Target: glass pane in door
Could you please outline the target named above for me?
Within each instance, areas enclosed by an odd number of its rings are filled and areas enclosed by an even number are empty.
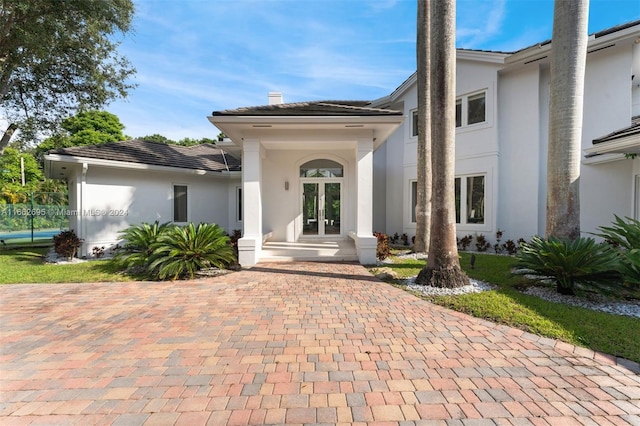
[[[319,205],[318,201],[319,197],[319,183],[303,183],[303,235],[318,235],[318,221]]]
[[[324,235],[339,235],[341,230],[340,225],[341,221],[340,214],[341,209],[340,190],[340,183],[324,183]]]

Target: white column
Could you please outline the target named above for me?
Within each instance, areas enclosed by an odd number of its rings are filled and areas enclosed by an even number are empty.
[[[80,175],[80,181],[78,195],[79,204],[78,205],[77,217],[78,221],[77,224],[78,228],[76,234],[79,239],[83,241],[78,254],[78,257],[87,256],[89,252],[85,239],[88,237],[87,232],[87,221],[84,209],[87,208],[85,194],[86,196],[86,177],[88,169],[88,163],[82,163],[82,167]]]
[[[359,259],[361,264],[375,264],[376,260],[376,251],[377,241],[373,234],[373,139],[358,139],[356,150],[356,185],[357,190],[356,217],[356,236],[355,241]]]
[[[242,266],[247,267],[255,265],[259,259],[262,243],[262,212],[261,189],[261,145],[259,140],[255,139],[245,139],[243,146],[242,171],[243,223],[243,236],[238,242],[239,262]]]

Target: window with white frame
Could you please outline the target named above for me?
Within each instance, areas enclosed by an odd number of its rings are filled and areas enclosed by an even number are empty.
[[[486,122],[486,91],[462,96],[456,100],[456,126],[457,128],[469,126],[480,123]]]
[[[240,223],[243,219],[243,206],[242,191],[242,187],[237,187],[236,190],[236,220]]]
[[[456,215],[456,223],[461,224],[485,224],[485,175],[473,175],[471,176],[463,176],[455,178],[455,193]]]
[[[188,187],[185,185],[173,185],[173,222],[187,222],[188,218],[187,214],[188,212],[187,208],[188,204]]]
[[[416,216],[417,194],[417,181],[411,181],[410,183],[411,199],[411,204],[410,202],[411,210],[411,223],[417,223]]]
[[[470,175],[466,176],[456,177],[454,186],[455,196],[456,224],[485,224],[485,175]],[[416,223],[417,187],[417,181],[410,181],[410,213],[411,223]]]
[[[417,137],[418,135],[419,130],[418,129],[418,112],[417,110],[413,110],[412,113],[412,137]]]

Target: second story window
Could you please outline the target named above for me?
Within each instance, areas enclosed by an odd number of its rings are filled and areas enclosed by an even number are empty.
[[[456,104],[456,128],[464,127],[480,123],[486,122],[486,91],[463,96],[457,99]]]

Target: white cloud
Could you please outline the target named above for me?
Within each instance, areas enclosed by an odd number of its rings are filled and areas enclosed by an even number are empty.
[[[460,2],[457,10],[459,14],[456,33],[457,45],[464,48],[478,48],[485,42],[501,35],[505,18],[506,0],[493,0],[488,2]]]

